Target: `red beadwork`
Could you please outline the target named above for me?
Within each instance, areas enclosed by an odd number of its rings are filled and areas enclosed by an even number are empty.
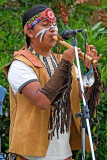
[[[45,10],[45,15],[47,19],[53,23],[55,23],[56,19],[54,14],[52,10],[48,8],[48,9]]]

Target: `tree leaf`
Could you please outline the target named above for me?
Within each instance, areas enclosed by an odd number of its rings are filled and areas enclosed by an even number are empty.
[[[0,5],[3,5],[5,3],[4,0],[0,0]]]
[[[94,31],[99,28],[99,27],[102,23],[103,22],[99,22],[92,27],[92,31]]]

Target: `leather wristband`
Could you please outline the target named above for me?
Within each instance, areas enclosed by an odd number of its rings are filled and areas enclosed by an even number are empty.
[[[61,91],[64,89],[62,89],[64,86],[66,82],[67,74],[68,76],[68,71],[69,69],[72,65],[69,61],[62,59],[60,63],[58,65],[53,75],[47,83],[40,91],[47,96],[47,97],[51,102],[51,104],[56,97],[60,91],[61,89]]]

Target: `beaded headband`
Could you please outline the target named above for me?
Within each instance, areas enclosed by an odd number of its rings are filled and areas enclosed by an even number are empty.
[[[56,22],[56,18],[53,12],[50,8],[47,8],[46,10],[37,14],[27,21],[26,24],[28,29],[32,28],[32,27],[38,23],[43,19],[45,18],[49,20],[50,22],[55,23]]]

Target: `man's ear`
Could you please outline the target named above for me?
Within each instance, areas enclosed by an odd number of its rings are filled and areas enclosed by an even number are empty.
[[[27,31],[27,35],[31,38],[33,38],[34,34],[33,36],[33,31],[34,30],[30,29],[28,30]]]

